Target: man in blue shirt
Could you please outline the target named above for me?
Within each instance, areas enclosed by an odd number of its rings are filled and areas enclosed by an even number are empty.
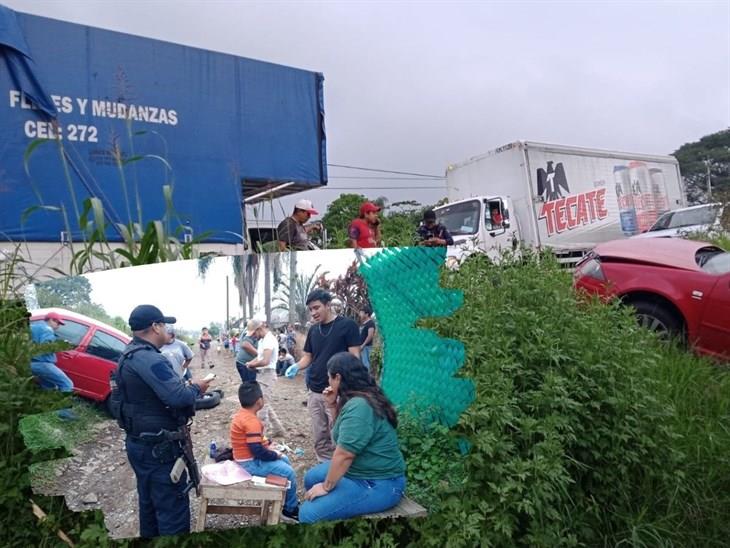
[[[134,338],[125,349],[117,368],[118,390],[121,397],[121,418],[126,434],[126,447],[128,459],[136,475],[139,504],[140,537],[146,538],[190,532],[190,507],[185,475],[175,484],[169,477],[176,461],[182,454],[181,441],[172,441],[166,433],[179,431],[195,413],[195,400],[207,391],[209,383],[203,380],[195,381],[188,385],[175,371],[171,363],[159,350],[168,340],[166,324],[175,324],[176,318],[164,316],[156,306],[140,305],[133,310],[128,321]]]
[[[69,377],[56,365],[57,362],[55,353],[49,353],[31,357],[31,371],[38,379],[43,389],[57,389],[62,392],[71,392],[73,389],[73,383]],[[38,344],[52,342],[58,341],[55,331],[64,324],[60,315],[54,312],[49,312],[45,317],[43,321],[32,324],[31,329],[31,337],[33,342]]]

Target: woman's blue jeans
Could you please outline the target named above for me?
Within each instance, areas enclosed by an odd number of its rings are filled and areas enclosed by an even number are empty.
[[[300,523],[311,523],[324,520],[332,520],[345,519],[367,514],[385,511],[397,505],[403,496],[406,484],[405,475],[395,478],[376,480],[365,480],[342,477],[332,491],[325,495],[303,503],[300,507],[299,519]],[[324,481],[330,466],[330,461],[325,461],[309,470],[304,476],[304,486],[307,491],[316,484]]]

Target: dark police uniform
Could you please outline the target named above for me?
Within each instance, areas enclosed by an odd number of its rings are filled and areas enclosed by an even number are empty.
[[[187,475],[183,475],[177,484],[171,482],[170,473],[177,459],[182,453],[179,443],[164,440],[159,436],[147,436],[143,434],[157,434],[162,430],[175,431],[194,414],[196,398],[200,395],[200,389],[195,385],[186,385],[176,373],[167,358],[152,344],[135,336],[125,350],[117,368],[117,382],[122,404],[121,409],[122,420],[127,434],[126,447],[128,459],[136,475],[139,505],[140,536],[146,538],[190,532],[190,515],[189,496],[185,491]]]

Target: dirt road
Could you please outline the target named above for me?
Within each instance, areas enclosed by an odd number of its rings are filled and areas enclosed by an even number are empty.
[[[104,513],[106,526],[113,538],[138,537],[137,498],[135,476],[127,461],[124,445],[124,433],[110,418],[92,426],[96,431],[92,440],[76,448],[73,456],[60,462],[53,474],[34,478],[34,490],[41,494],[65,496],[67,505],[74,511],[101,509]],[[192,429],[195,455],[200,465],[203,461],[211,441],[215,440],[218,446],[229,446],[229,427],[232,416],[240,407],[237,397],[237,389],[240,382],[232,354],[223,350],[219,354],[213,351],[209,354],[215,365],[212,369],[202,369],[197,355],[190,366],[195,379],[212,371],[218,375],[213,387],[224,390],[224,397],[220,405],[212,409],[197,411]],[[285,438],[272,440],[288,444],[292,450],[299,447],[305,451],[302,457],[289,456],[297,473],[300,498],[303,494],[302,481],[304,472],[316,463],[311,437],[310,419],[305,406],[306,392],[303,376],[299,375],[294,379],[279,378],[274,389],[274,396],[271,403],[286,431]],[[206,529],[215,529],[258,525],[258,518],[246,516],[210,516],[206,523]],[[199,500],[193,493],[190,497],[193,524],[197,517]]]

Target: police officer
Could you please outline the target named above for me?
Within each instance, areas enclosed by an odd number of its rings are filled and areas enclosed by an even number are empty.
[[[126,448],[128,459],[136,475],[139,507],[140,536],[146,538],[190,532],[190,514],[189,497],[185,488],[187,483],[185,473],[178,483],[173,483],[169,475],[175,463],[182,453],[181,442],[166,440],[166,432],[177,432],[193,414],[196,398],[207,391],[208,382],[197,381],[187,386],[175,372],[170,362],[159,350],[167,341],[166,324],[175,324],[176,318],[165,316],[156,306],[140,305],[133,310],[128,322],[134,336],[120,359],[116,374],[117,389],[121,403],[121,421],[126,432]]]

